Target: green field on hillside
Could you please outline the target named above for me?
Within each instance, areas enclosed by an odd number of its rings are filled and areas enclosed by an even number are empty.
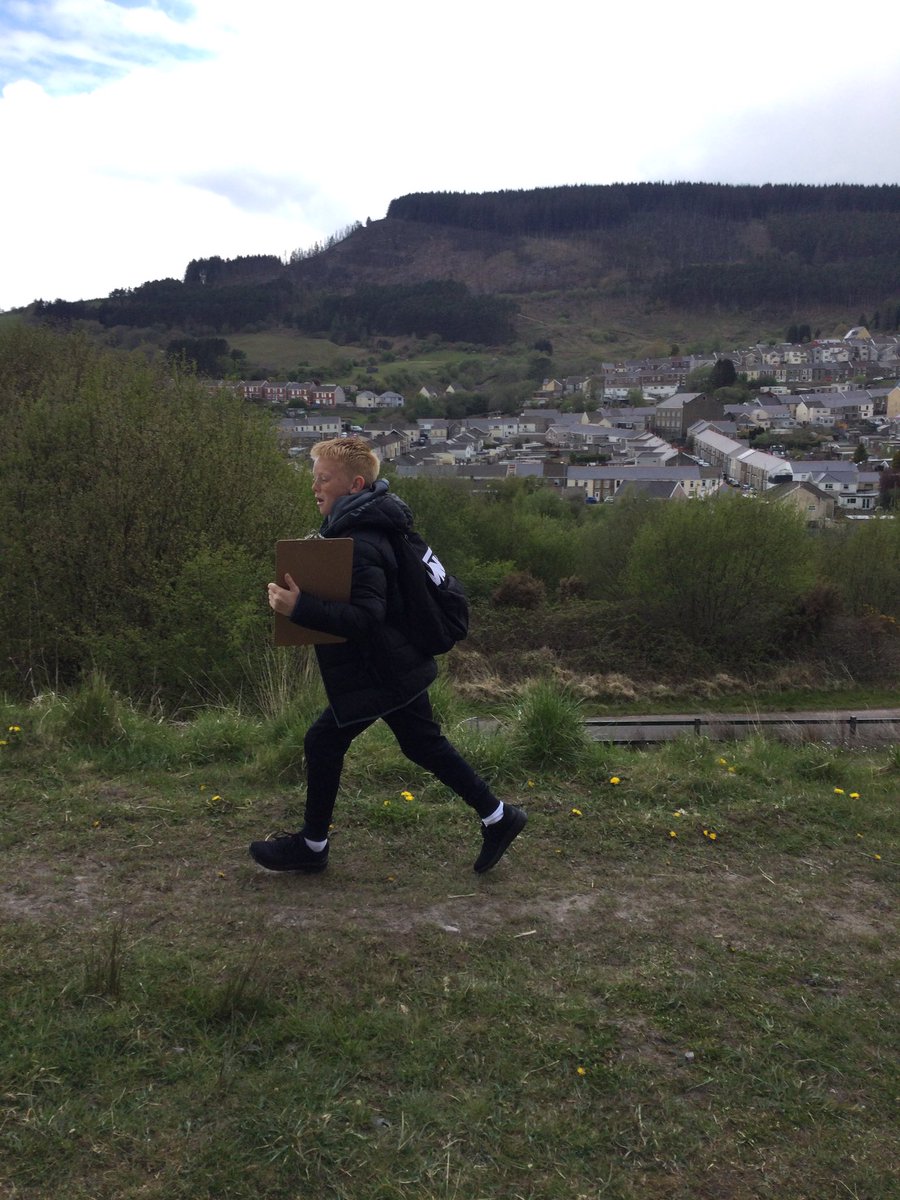
[[[347,383],[372,365],[378,378],[402,368],[429,382],[439,376],[452,376],[453,369],[472,360],[489,367],[484,376],[504,370],[526,377],[536,341],[550,340],[553,350],[550,370],[559,375],[589,373],[603,362],[669,354],[675,345],[681,353],[707,353],[745,348],[759,341],[783,341],[789,324],[801,319],[822,330],[823,336],[842,336],[859,315],[829,309],[803,314],[774,311],[751,313],[684,312],[646,306],[595,291],[566,293],[545,293],[515,297],[522,311],[517,322],[519,340],[509,347],[439,346],[409,338],[372,339],[371,345],[339,345],[325,338],[312,338],[283,327],[260,332],[228,334],[229,345],[245,353],[249,363],[277,374],[296,373],[299,363],[331,372],[330,382]],[[389,352],[378,346],[379,340],[390,346]]]

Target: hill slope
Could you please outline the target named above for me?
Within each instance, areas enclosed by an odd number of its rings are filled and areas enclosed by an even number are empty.
[[[59,320],[94,319],[104,326],[152,326],[201,333],[226,333],[280,326],[314,334],[330,334],[337,342],[362,342],[373,335],[435,334],[447,340],[499,344],[513,340],[515,307],[555,293],[589,293],[591,299],[636,306],[645,311],[744,313],[759,310],[781,314],[810,308],[840,311],[853,323],[861,311],[878,311],[882,330],[900,327],[900,186],[796,186],[738,187],[697,184],[624,184],[465,195],[449,193],[412,195],[392,201],[386,218],[357,227],[313,253],[296,255],[286,264],[270,256],[192,260],[183,280],[160,280],[94,302],[37,304],[36,316]]]

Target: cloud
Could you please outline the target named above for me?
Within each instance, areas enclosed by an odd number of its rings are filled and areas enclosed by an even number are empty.
[[[712,180],[728,183],[828,183],[893,184],[900,182],[900,74],[895,67],[870,63],[862,77],[825,78],[818,76],[806,94],[785,99],[760,88],[743,111],[713,118],[701,128],[689,128],[668,155],[656,155],[654,162],[671,179]]]
[[[75,299],[181,272],[194,256],[292,252],[358,220],[383,217],[391,198],[412,191],[479,191],[646,179],[707,179],[725,182],[896,182],[900,177],[900,46],[894,38],[865,36],[865,55],[848,54],[845,17],[830,0],[814,12],[765,0],[710,9],[699,0],[649,11],[557,0],[551,8],[522,0],[513,19],[505,6],[457,0],[451,19],[412,0],[346,1],[340,7],[278,0],[7,0],[0,8],[0,142],[17,172],[0,194],[1,306],[23,305],[38,295]],[[894,20],[894,0],[870,0],[866,29],[888,29]]]
[[[192,26],[174,18],[187,12],[185,6],[163,6],[159,4],[122,5],[105,0],[15,0],[0,9],[0,82],[35,80],[49,93],[61,95],[81,90],[90,90],[141,66],[159,65],[169,61],[195,60],[208,56],[199,39],[192,36]]]

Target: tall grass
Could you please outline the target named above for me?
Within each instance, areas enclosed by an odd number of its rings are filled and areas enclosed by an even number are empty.
[[[583,725],[583,703],[563,686],[550,679],[537,679],[527,685],[521,697],[508,714],[510,751],[523,766],[541,770],[553,764],[567,770],[577,767],[589,744]]]

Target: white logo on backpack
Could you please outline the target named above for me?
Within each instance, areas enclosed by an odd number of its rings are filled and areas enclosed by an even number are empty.
[[[437,587],[442,586],[446,578],[446,572],[440,561],[430,547],[426,547],[426,552],[423,556],[422,560],[429,572],[433,583]]]

